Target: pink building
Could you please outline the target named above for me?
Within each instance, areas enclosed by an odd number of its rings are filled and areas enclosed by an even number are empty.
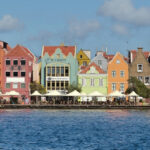
[[[5,70],[3,73],[3,77],[4,77],[2,85],[2,93],[10,92],[11,91],[15,91],[19,93],[20,95],[19,101],[20,100],[24,97],[30,99],[30,82],[32,81],[33,65],[35,58],[35,56],[26,48],[22,46],[18,45],[15,47],[7,53],[4,57],[3,68],[4,66],[3,70]],[[18,98],[16,98],[15,101],[18,101]]]

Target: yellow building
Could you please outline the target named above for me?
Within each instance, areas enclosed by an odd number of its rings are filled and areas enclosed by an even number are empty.
[[[83,50],[81,49],[77,54],[77,58],[79,66],[86,66],[90,63],[90,59],[91,55],[90,57],[91,54],[89,50]]]

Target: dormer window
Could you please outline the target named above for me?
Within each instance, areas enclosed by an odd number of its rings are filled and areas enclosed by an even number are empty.
[[[80,55],[80,58],[82,58],[82,55]]]
[[[116,64],[120,64],[120,60],[118,60],[117,59]]]
[[[143,65],[142,64],[138,64],[137,67],[137,72],[143,72]]]

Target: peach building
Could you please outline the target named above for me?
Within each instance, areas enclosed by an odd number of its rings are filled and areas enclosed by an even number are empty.
[[[123,57],[118,51],[115,56],[109,61],[108,66],[108,94],[113,92],[117,90],[123,92],[125,92],[128,87],[128,77],[129,79],[128,67],[127,58]]]

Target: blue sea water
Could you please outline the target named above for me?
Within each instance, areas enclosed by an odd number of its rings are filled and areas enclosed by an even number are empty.
[[[0,110],[0,149],[13,150],[150,150],[150,111],[134,110]]]

